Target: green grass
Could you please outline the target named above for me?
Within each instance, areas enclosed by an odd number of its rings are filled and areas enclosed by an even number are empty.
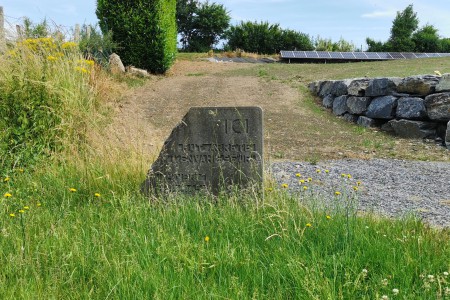
[[[450,279],[443,274],[450,271],[450,232],[432,229],[411,218],[394,221],[369,215],[357,216],[354,210],[346,211],[347,199],[338,199],[335,210],[321,209],[307,203],[315,202],[309,197],[291,196],[274,187],[267,192],[264,200],[248,195],[237,194],[213,199],[207,196],[187,197],[175,196],[160,202],[149,202],[135,192],[138,179],[112,177],[99,168],[93,175],[74,166],[57,167],[49,166],[53,172],[17,172],[10,175],[9,180],[1,185],[2,196],[8,191],[13,196],[2,199],[0,225],[1,229],[0,254],[4,263],[0,271],[0,277],[4,283],[0,288],[0,295],[2,299],[199,299],[223,298],[241,299],[378,299],[385,295],[393,297],[393,289],[399,289],[398,299],[447,299],[445,289],[449,287]]]
[[[368,214],[358,215],[351,205],[357,198],[336,197],[335,209],[319,208],[315,196],[291,195],[269,184],[264,199],[242,193],[214,198],[202,195],[190,197],[173,195],[165,199],[144,199],[138,191],[148,165],[128,154],[115,151],[100,153],[86,145],[86,139],[77,140],[69,150],[42,157],[32,164],[25,160],[15,160],[16,164],[0,163],[0,283],[0,299],[379,299],[385,295],[392,299],[450,299],[450,231],[431,228],[410,216],[396,221]],[[314,78],[328,70],[334,72],[333,66],[283,65],[266,65],[263,70],[256,66],[248,75],[286,81],[295,84]],[[104,104],[93,98],[99,86],[94,84],[90,93],[85,90],[88,85],[81,86],[95,105],[82,105],[83,101],[73,102],[69,108],[81,114],[69,115],[78,125],[70,130],[85,133],[87,118]],[[2,91],[13,93],[13,81],[2,64]],[[67,98],[80,90],[80,84],[67,87]],[[363,66],[343,66],[360,70],[347,70],[357,76],[365,67]],[[54,81],[46,81],[45,87],[55,90]],[[88,78],[78,73],[79,83],[84,84]],[[315,107],[312,97],[306,103],[313,111]],[[355,129],[354,135],[364,135],[365,131]],[[321,109],[316,114],[326,114]],[[9,124],[8,130],[16,129]],[[381,147],[372,143],[370,147]]]

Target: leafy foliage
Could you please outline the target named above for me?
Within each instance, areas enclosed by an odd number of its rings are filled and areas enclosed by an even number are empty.
[[[366,40],[368,47],[368,51],[379,52],[385,51],[408,52],[449,52],[450,48],[445,38],[441,39],[438,34],[438,30],[433,26],[428,24],[418,29],[419,19],[413,9],[412,3],[401,12],[397,12],[396,18],[394,19],[389,40],[385,43],[368,38]]]
[[[222,4],[210,3],[207,1],[202,3],[194,0],[177,0],[177,19],[178,31],[181,36],[181,42],[184,51],[197,52],[205,52],[213,48],[223,36],[226,30],[229,26],[230,18],[229,13]]]
[[[109,31],[104,34],[96,27],[94,27],[87,25],[83,25],[80,34],[79,48],[85,57],[88,57],[93,59],[98,63],[105,67],[108,65],[109,57],[118,48],[117,44],[113,41],[112,37],[112,33],[113,32]]]
[[[330,39],[324,39],[319,36],[314,41],[316,51],[330,51],[347,52],[354,51],[356,47],[352,43],[345,40],[341,37],[339,41],[335,42],[334,42]]]
[[[133,65],[150,71],[154,73],[165,73],[174,62],[176,51],[177,34],[175,17],[176,11],[176,0],[141,0],[131,1],[109,0],[98,0],[96,12],[101,30],[105,34],[112,30],[113,41],[119,45],[118,53],[126,65]]]
[[[281,28],[279,24],[271,24],[267,22],[253,22],[247,21],[235,26],[231,26],[226,36],[228,39],[228,43],[227,47],[231,49],[241,49],[245,51],[264,54],[270,54],[277,53],[281,50],[313,50],[314,48],[311,40],[307,34],[290,30],[285,30]]]

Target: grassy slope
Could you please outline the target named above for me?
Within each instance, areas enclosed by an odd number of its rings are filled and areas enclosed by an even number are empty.
[[[250,195],[236,195],[213,200],[207,197],[188,198],[176,197],[163,203],[151,203],[136,193],[141,177],[125,157],[105,164],[88,153],[59,162],[42,164],[40,168],[4,172],[0,186],[0,258],[3,266],[0,270],[0,298],[5,299],[214,299],[378,299],[385,295],[395,299],[393,289],[399,289],[398,299],[448,299],[449,278],[444,272],[450,272],[450,232],[431,229],[414,220],[392,221],[366,216],[357,218],[352,209],[346,210],[348,199],[336,198],[337,208],[331,212],[300,204],[301,200],[314,203],[314,198],[287,195],[273,186],[263,202]],[[374,76],[383,72],[380,68],[411,64],[408,74],[431,73],[407,61],[388,65],[384,63],[353,65],[265,65],[239,71],[242,76],[260,76],[262,67],[266,72],[262,77],[268,80],[282,80],[297,87],[316,79],[362,76],[363,70],[370,69]],[[439,70],[444,73],[449,63],[435,60],[437,64],[447,64]],[[76,188],[76,192],[69,192],[69,188]]]

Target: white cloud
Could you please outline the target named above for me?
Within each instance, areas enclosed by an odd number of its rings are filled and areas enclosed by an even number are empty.
[[[394,10],[388,10],[384,11],[376,11],[369,13],[364,14],[360,17],[365,18],[392,18],[396,16],[396,11]]]

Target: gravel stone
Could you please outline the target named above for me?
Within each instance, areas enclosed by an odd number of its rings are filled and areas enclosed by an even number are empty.
[[[309,199],[300,195],[308,192],[317,204],[329,209],[333,208],[339,197],[345,197],[357,200],[359,210],[394,218],[399,218],[412,214],[434,227],[450,228],[450,163],[442,162],[430,162],[395,160],[388,159],[356,160],[345,159],[341,160],[320,161],[316,164],[305,162],[277,162],[270,165],[271,173],[278,185],[286,183],[290,192],[299,195],[299,199]],[[300,178],[306,180],[312,177],[312,182],[299,183]],[[352,189],[359,180],[361,184],[356,192]],[[351,178],[344,177],[340,174],[351,174]],[[307,185],[308,189],[304,191],[302,185]],[[336,190],[340,192],[340,196],[335,195]],[[295,177],[298,172],[302,177]],[[330,173],[325,173],[326,168]]]

